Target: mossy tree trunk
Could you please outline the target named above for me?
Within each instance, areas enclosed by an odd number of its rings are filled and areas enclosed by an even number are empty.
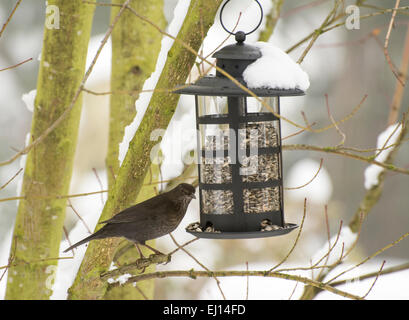
[[[119,144],[123,138],[125,127],[131,123],[136,114],[135,104],[138,94],[123,94],[129,91],[137,92],[141,90],[145,81],[154,71],[161,46],[162,34],[150,27],[127,10],[121,17],[112,34],[112,62],[111,85],[110,114],[109,142],[106,163],[108,171],[108,181],[109,189],[113,188],[114,182],[119,169],[118,155],[119,151]],[[135,11],[141,13],[150,20],[155,22],[160,28],[164,29],[166,24],[163,9],[163,0],[132,0],[129,4]],[[137,299],[153,297],[153,281],[146,281],[138,287],[144,293],[145,297],[132,286],[114,288],[105,295],[104,299]],[[137,250],[133,247],[117,261],[121,264],[133,262],[138,256]],[[145,188],[138,197],[137,202],[143,201],[155,195],[153,188]],[[159,179],[158,168],[152,169],[147,180],[155,181]],[[120,11],[120,7],[112,7],[111,16],[112,20]],[[112,0],[112,4],[123,4],[124,0]],[[154,270],[154,266],[145,269],[150,272]],[[119,249],[123,248],[129,244],[124,242]],[[145,248],[142,248],[143,252],[149,255]]]
[[[179,99],[179,95],[157,90],[151,98],[149,106],[138,130],[129,145],[129,149],[127,153],[101,215],[101,219],[107,219],[134,203],[137,196],[142,187],[145,176],[151,164],[150,152],[157,142],[150,140],[150,135],[153,130],[167,128],[176,108]],[[116,238],[112,238],[90,242],[85,256],[73,285],[69,291],[69,299],[99,299],[103,297],[108,284],[100,278],[100,274],[108,269],[111,263],[117,247],[121,240]],[[208,1],[204,0],[192,0],[189,7],[188,12],[178,35],[179,39],[197,51],[202,43],[202,35],[206,35],[208,30],[213,23],[218,8],[223,0]],[[180,43],[176,41],[170,50],[164,68],[155,89],[168,89],[184,83],[195,61],[196,56],[189,51]]]
[[[60,125],[41,143],[28,153],[23,181],[22,192],[26,199],[20,201],[14,230],[11,252],[13,256],[13,266],[9,269],[6,295],[6,299],[48,299],[52,292],[51,287],[61,241],[66,208],[66,199],[37,199],[40,197],[67,194],[69,189],[81,110],[81,99],[79,99],[70,113]],[[81,0],[49,0],[47,4],[56,6],[59,10],[53,12],[59,15],[59,28],[54,28],[49,22],[45,25],[42,55],[37,85],[37,92],[31,130],[31,140],[41,135],[64,111],[70,104],[83,78],[94,10],[94,6],[83,4]]]

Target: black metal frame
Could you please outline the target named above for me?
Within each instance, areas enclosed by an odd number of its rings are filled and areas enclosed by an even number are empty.
[[[205,232],[186,230],[199,238],[226,239],[255,238],[276,236],[285,234],[295,229],[298,225],[286,223],[284,218],[282,149],[281,144],[281,125],[279,117],[275,114],[270,112],[247,113],[247,98],[251,96],[248,92],[224,75],[227,73],[243,86],[248,89],[247,85],[242,76],[245,69],[252,63],[261,57],[261,52],[259,48],[244,43],[245,33],[240,31],[236,35],[236,44],[226,46],[213,55],[216,59],[217,70],[215,76],[206,76],[201,78],[193,84],[181,87],[174,93],[195,95],[196,121],[197,132],[199,189],[200,209],[200,225],[203,231],[210,223],[216,232]],[[278,179],[264,182],[243,182],[240,174],[239,147],[239,130],[243,124],[251,122],[265,122],[272,121],[277,122],[277,147],[259,147],[257,155],[268,154],[278,154],[279,175]],[[279,186],[280,204],[280,210],[260,213],[245,213],[243,203],[243,189],[265,188]],[[231,183],[209,184],[203,183],[201,168],[201,159],[211,152],[214,157],[221,156],[233,156],[231,167],[232,179]],[[214,150],[210,151],[201,148],[200,135],[200,125],[211,125],[228,124],[235,134],[235,141],[230,137],[228,150]],[[203,190],[231,190],[233,194],[233,213],[219,214],[203,213]],[[223,96],[228,98],[228,114],[208,115],[200,116],[198,96]],[[295,88],[289,90],[277,88],[251,88],[251,92],[258,97],[278,97],[277,115],[280,115],[280,96],[300,96],[305,94],[302,90]],[[271,231],[261,231],[261,222],[267,218],[271,223],[281,228]]]
[[[229,164],[231,168],[232,175],[232,179],[231,183],[220,183],[216,184],[204,183],[201,174],[201,158],[205,156],[209,151],[203,149],[199,149],[198,156],[199,190],[200,214],[201,228],[204,230],[208,225],[212,225],[217,232],[205,232],[187,231],[198,237],[204,238],[223,239],[251,238],[268,237],[288,233],[298,226],[294,224],[285,224],[283,209],[283,184],[281,136],[281,128],[280,119],[271,112],[247,113],[247,96],[228,96],[228,113],[217,115],[206,115],[200,116],[198,97],[196,94],[195,99],[196,113],[197,137],[198,149],[200,146],[200,125],[213,124],[228,124],[230,128],[234,130],[235,135],[230,137],[229,150],[213,150],[213,156],[221,155],[224,157],[228,155],[233,155],[233,163]],[[240,139],[239,130],[242,126],[251,122],[266,122],[275,120],[278,124],[277,140],[278,146],[274,147],[262,147],[258,148],[258,155],[267,154],[278,154],[279,175],[278,179],[261,182],[243,182],[240,173],[239,151]],[[248,189],[267,188],[268,187],[279,187],[280,197],[280,210],[257,213],[244,213],[243,194],[244,189]],[[233,193],[233,213],[219,214],[204,213],[202,205],[203,201],[202,190],[231,190]],[[271,231],[260,231],[260,224],[264,219],[268,219],[275,225],[282,227],[282,229]],[[277,96],[277,112],[280,113],[280,100]],[[245,153],[249,154],[248,148]],[[233,137],[236,141],[231,141]]]

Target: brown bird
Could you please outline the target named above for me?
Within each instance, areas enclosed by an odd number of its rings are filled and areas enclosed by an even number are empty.
[[[71,246],[63,252],[69,251],[76,247],[92,240],[113,237],[123,237],[134,243],[141,257],[143,257],[142,253],[138,245],[140,244],[145,246],[157,254],[163,254],[145,243],[145,241],[157,238],[165,235],[175,230],[185,215],[188,206],[190,202],[195,196],[195,189],[191,184],[182,183],[170,191],[161,194],[124,210],[110,219],[99,223],[107,223],[103,227],[91,235]]]

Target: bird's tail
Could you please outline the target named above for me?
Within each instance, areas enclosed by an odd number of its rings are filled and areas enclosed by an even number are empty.
[[[100,230],[91,235],[76,243],[65,250],[63,251],[64,253],[69,251],[77,247],[92,240],[97,239],[103,238],[102,236],[101,238]]]

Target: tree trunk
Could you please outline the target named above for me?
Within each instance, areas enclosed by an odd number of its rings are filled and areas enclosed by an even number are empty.
[[[28,153],[24,175],[22,194],[27,198],[20,201],[15,226],[11,251],[13,266],[9,268],[6,299],[48,299],[52,292],[52,282],[56,268],[62,234],[66,208],[66,199],[38,199],[39,197],[67,194],[69,189],[81,110],[81,100],[78,101],[63,122],[40,144]],[[88,44],[90,36],[94,6],[83,4],[81,0],[64,1],[60,0],[49,0],[48,5],[55,5],[60,10],[54,10],[54,22],[58,21],[59,13],[59,24],[46,21],[43,45],[31,131],[31,140],[41,135],[64,111],[70,104],[84,74]]]
[[[156,91],[151,98],[149,107],[134,137],[129,145],[129,149],[117,176],[115,184],[109,196],[101,215],[101,219],[107,219],[133,204],[142,186],[146,174],[151,164],[150,152],[157,142],[149,140],[152,131],[159,128],[163,129],[167,127],[174,113],[179,99],[179,95],[161,91]],[[103,297],[108,284],[100,279],[100,274],[108,269],[120,240],[116,238],[90,242],[85,256],[73,285],[69,291],[69,299],[99,299]],[[192,0],[187,14],[177,38],[197,51],[202,43],[202,35],[206,35],[208,30],[213,23],[218,8],[222,0],[211,1],[201,0]],[[176,40],[168,53],[168,57],[161,75],[155,89],[168,89],[184,83],[194,63],[196,56],[189,51]]]
[[[123,91],[140,91],[145,81],[154,71],[161,46],[162,34],[151,28],[147,27],[145,23],[128,11],[123,14],[112,34],[112,63],[111,84],[110,115],[109,142],[106,163],[108,174],[108,187],[112,190],[119,167],[118,155],[119,151],[119,145],[123,138],[125,127],[131,123],[136,114],[135,104],[138,94],[124,94]],[[163,0],[153,0],[149,1],[139,0],[132,0],[129,5],[137,12],[142,13],[145,17],[154,22],[162,29],[166,26],[163,10]],[[153,281],[146,281],[138,287],[144,293],[145,297],[132,286],[114,288],[105,295],[104,299],[130,299],[153,298]],[[135,261],[138,256],[137,250],[132,246],[118,261],[121,265]],[[143,201],[155,195],[153,187],[144,189],[138,197],[137,202]],[[158,167],[146,178],[151,181],[159,180]],[[112,7],[111,18],[115,17],[119,11],[120,7]],[[123,4],[124,0],[112,0],[112,4]],[[154,271],[154,266],[145,269],[150,272]],[[151,254],[146,249],[142,248],[145,255]],[[123,248],[129,244],[125,242],[119,249]]]

